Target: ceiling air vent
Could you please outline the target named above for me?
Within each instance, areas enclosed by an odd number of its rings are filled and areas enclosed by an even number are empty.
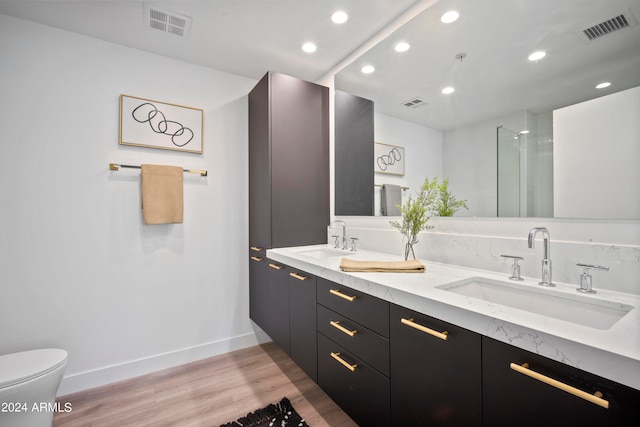
[[[581,36],[585,38],[586,40],[591,41],[612,33],[637,24],[637,21],[630,11],[624,13],[592,26],[581,31]]]
[[[415,97],[411,99],[402,103],[405,107],[412,108],[417,108],[429,104],[420,97]]]
[[[144,4],[144,19],[146,27],[152,29],[175,35],[181,37],[187,37],[190,31],[192,18],[169,11],[154,7]]]

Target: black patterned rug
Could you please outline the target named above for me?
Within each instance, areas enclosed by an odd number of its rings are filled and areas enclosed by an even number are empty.
[[[266,408],[259,409],[242,417],[235,421],[221,425],[220,427],[309,427],[307,423],[302,418],[295,410],[288,399],[285,396],[279,403],[273,404],[269,404]]]

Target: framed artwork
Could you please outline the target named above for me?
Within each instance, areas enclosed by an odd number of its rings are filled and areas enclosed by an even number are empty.
[[[188,152],[202,154],[203,150],[203,110],[184,106],[125,95],[120,95],[120,144],[144,147]]]
[[[405,172],[405,159],[404,161],[405,152],[403,147],[390,145],[376,142],[374,144],[374,172],[384,174],[399,175],[404,176]]]

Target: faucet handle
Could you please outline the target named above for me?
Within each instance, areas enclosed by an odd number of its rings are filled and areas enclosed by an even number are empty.
[[[339,246],[339,237],[341,236],[337,235],[332,235],[330,236],[334,238],[334,248],[338,248]]]
[[[508,278],[511,280],[518,281],[522,281],[523,279],[520,275],[520,266],[518,263],[519,261],[524,259],[523,257],[510,255],[506,255],[502,254],[500,257],[513,259],[513,264],[511,267],[511,276]]]
[[[351,248],[350,250],[354,252],[357,250],[356,247],[356,242],[360,239],[353,237],[351,237]]]
[[[577,263],[576,266],[583,267],[583,273],[580,274],[580,288],[577,288],[577,291],[584,293],[588,293],[593,294],[597,292],[592,289],[592,277],[589,273],[590,269],[600,270],[604,271],[608,271],[610,267],[581,263]]]

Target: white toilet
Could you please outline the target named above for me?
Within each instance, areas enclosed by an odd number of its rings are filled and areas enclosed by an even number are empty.
[[[55,410],[65,410],[64,406],[56,408],[55,397],[67,364],[67,351],[59,349],[40,349],[4,355],[0,355],[0,427],[51,427]]]

